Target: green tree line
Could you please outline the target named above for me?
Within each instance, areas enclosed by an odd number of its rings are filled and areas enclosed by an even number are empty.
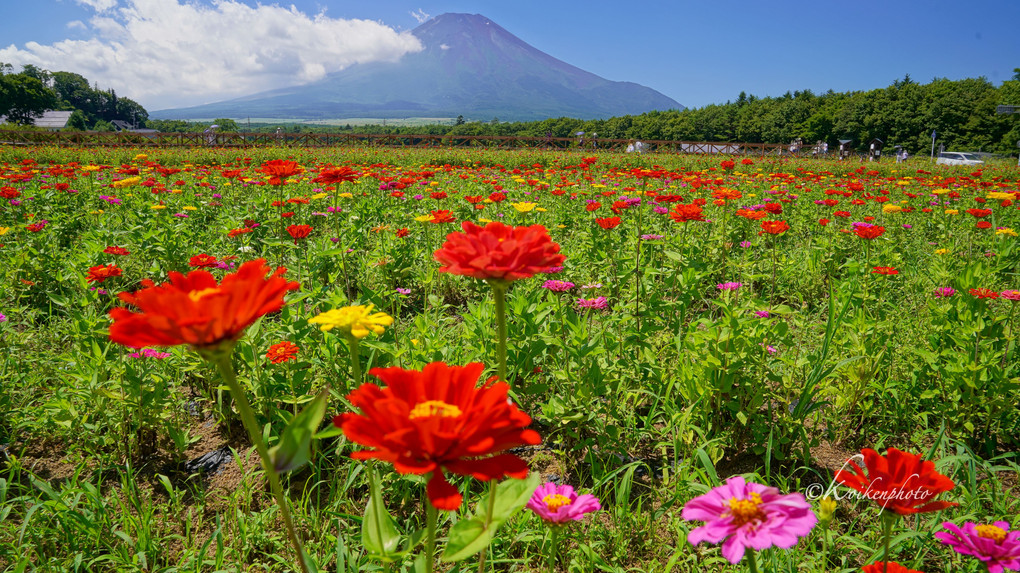
[[[125,121],[134,125],[144,125],[148,118],[148,112],[139,104],[129,98],[118,97],[113,89],[103,90],[79,74],[65,71],[50,72],[33,65],[24,65],[20,72],[14,74],[12,65],[0,63],[0,116],[6,116],[8,123],[28,124],[48,110],[73,111],[68,124],[71,129],[104,131],[113,129],[111,122],[115,120]]]

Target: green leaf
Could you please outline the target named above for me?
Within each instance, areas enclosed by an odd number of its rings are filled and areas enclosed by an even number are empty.
[[[369,473],[370,483],[370,498],[365,510],[362,525],[362,543],[365,549],[379,559],[387,563],[395,561],[401,554],[396,551],[400,540],[400,535],[393,518],[388,512],[382,500],[379,481],[373,468]]]
[[[311,440],[318,429],[325,414],[328,391],[323,391],[298,414],[285,429],[278,445],[270,449],[269,453],[274,469],[279,473],[293,470],[299,468],[309,461]]]
[[[488,546],[496,531],[507,519],[523,507],[540,484],[541,476],[536,472],[531,472],[526,479],[508,479],[498,484],[490,492],[489,496],[496,496],[492,500],[492,514],[489,515],[490,498],[487,496],[479,501],[475,515],[457,522],[450,530],[446,547],[440,559],[445,562],[460,561],[478,553]]]

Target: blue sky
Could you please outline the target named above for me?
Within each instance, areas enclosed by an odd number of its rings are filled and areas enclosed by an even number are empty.
[[[312,81],[356,62],[397,58],[420,47],[408,32],[429,17],[448,12],[480,13],[537,48],[561,60],[611,80],[635,82],[657,90],[687,106],[697,107],[734,100],[741,91],[761,97],[779,96],[789,90],[852,91],[881,88],[906,75],[923,84],[938,76],[953,79],[983,76],[996,85],[1011,78],[1020,61],[1020,0],[907,0],[896,2],[775,1],[575,2],[419,0],[409,1],[296,0],[289,2],[231,0],[4,0],[0,31],[0,62],[76,72],[153,110],[224,100],[268,89]]]

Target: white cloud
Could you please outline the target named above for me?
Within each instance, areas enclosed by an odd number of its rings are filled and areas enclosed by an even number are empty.
[[[323,12],[310,17],[292,6],[262,5],[253,8],[236,0],[213,0],[212,6],[186,0],[127,0],[117,7],[117,0],[75,0],[98,10],[86,30],[94,35],[88,40],[65,40],[46,45],[30,41],[20,48],[14,45],[0,49],[0,61],[21,64],[31,64],[53,71],[72,71],[134,100],[151,110],[205,103],[313,81],[355,63],[383,60],[392,61],[407,53],[422,50],[420,42],[409,32],[398,32],[378,22],[328,18]]]
[[[425,12],[420,8],[415,12],[413,11],[409,14],[417,20],[418,24],[421,24],[431,19],[431,15]]]
[[[101,12],[109,10],[117,6],[119,0],[75,0],[78,4],[97,11]]]

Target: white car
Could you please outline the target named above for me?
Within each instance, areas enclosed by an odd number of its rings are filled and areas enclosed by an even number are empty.
[[[984,161],[980,159],[977,155],[971,153],[959,152],[942,152],[936,160],[936,164],[947,165],[983,165]]]

